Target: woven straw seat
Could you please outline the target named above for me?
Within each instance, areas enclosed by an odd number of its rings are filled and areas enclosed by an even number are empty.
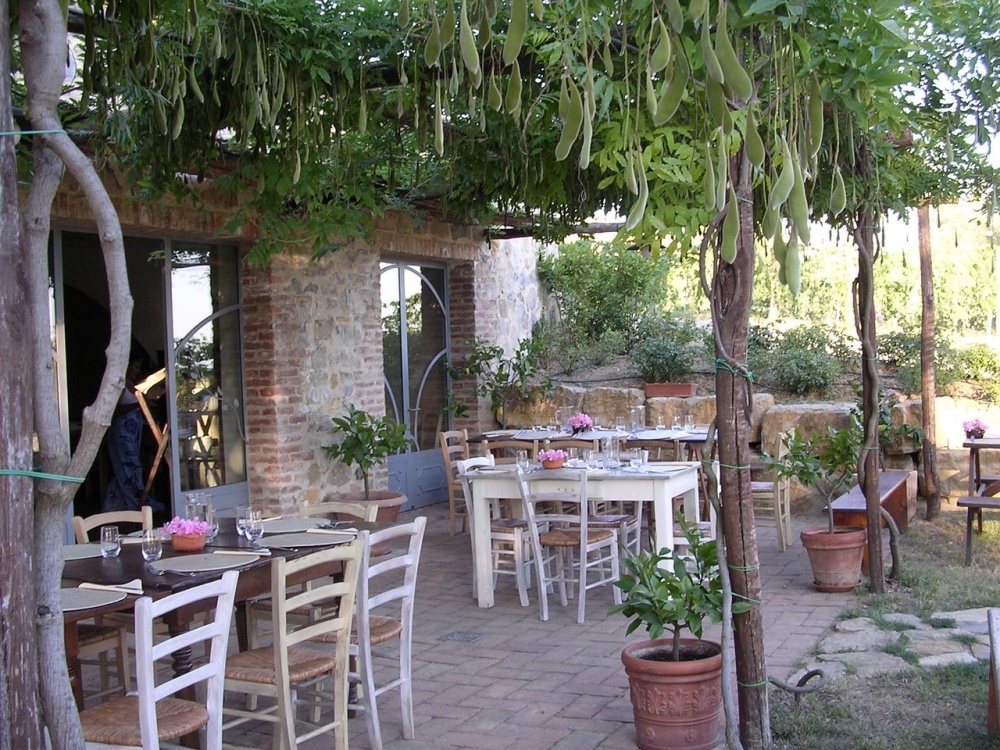
[[[400,636],[403,630],[403,623],[397,618],[384,616],[372,615],[369,619],[370,645],[377,645]],[[337,633],[327,633],[315,639],[316,642],[335,643],[337,639]],[[356,623],[352,629],[350,643],[355,646],[358,642],[358,631]]]
[[[128,746],[142,746],[142,738],[139,723],[139,700],[136,695],[112,700],[82,711],[80,715],[85,741]],[[194,702],[170,697],[156,702],[156,712],[159,740],[172,740],[200,729],[208,723],[209,715],[205,706]]]
[[[539,541],[544,546],[571,548],[579,547],[581,537],[578,529],[560,529],[548,532],[539,535]],[[588,530],[586,537],[588,544],[594,544],[616,537],[611,529]]]
[[[498,532],[508,532],[516,529],[527,530],[528,526],[527,521],[522,519],[504,518],[491,519],[491,531]]]
[[[265,647],[232,655],[228,658],[225,673],[227,679],[237,680],[265,684],[275,684],[276,680],[274,651],[272,647]],[[291,647],[288,651],[288,670],[290,682],[303,682],[333,669],[337,665],[334,655],[314,649]]]
[[[119,629],[115,626],[83,623],[77,625],[78,639],[78,644],[81,649],[104,641],[117,635]]]

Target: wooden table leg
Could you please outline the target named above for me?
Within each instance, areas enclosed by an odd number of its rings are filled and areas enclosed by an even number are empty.
[[[966,539],[966,545],[965,566],[967,567],[971,565],[972,555],[972,534],[973,522],[976,512],[976,508],[968,507],[967,512]]]

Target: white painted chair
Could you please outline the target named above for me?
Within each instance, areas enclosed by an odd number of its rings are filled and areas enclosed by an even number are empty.
[[[793,543],[792,534],[790,504],[791,491],[789,478],[766,477],[766,467],[753,466],[751,474],[751,496],[755,516],[773,519],[775,525],[779,550],[783,552]],[[789,433],[781,433],[778,437],[776,453],[777,458],[781,458],[787,451],[786,439]]]
[[[515,579],[521,606],[529,606],[528,593],[531,579],[529,569],[533,561],[528,525],[525,520],[501,516],[499,503],[491,506],[490,531],[492,570],[495,589],[499,575],[512,575]],[[479,467],[496,465],[492,453],[484,456],[456,461],[468,515],[471,520],[472,493],[468,473]],[[477,596],[475,575],[473,571],[473,597]]]
[[[466,430],[452,430],[439,433],[439,443],[442,454],[443,465],[447,476],[449,500],[449,529],[452,537],[456,534],[457,521],[461,520],[462,530],[466,529],[468,519],[464,505],[461,485],[461,481],[458,477],[456,461],[469,459],[468,434]]]
[[[591,529],[589,525],[586,470],[553,470],[530,475],[518,470],[518,482],[533,547],[539,599],[539,616],[542,621],[548,621],[548,587],[558,585],[561,606],[568,605],[568,593],[575,588],[578,601],[577,622],[582,624],[585,618],[587,590],[611,584],[620,577],[617,530],[613,528]],[[612,586],[615,604],[621,603],[621,590]],[[589,581],[591,572],[596,576]]]
[[[225,665],[238,573],[228,570],[219,580],[193,587],[157,600],[145,596],[137,600],[135,606],[137,694],[112,700],[80,712],[80,719],[87,748],[97,749],[141,747],[145,750],[158,750],[163,742],[205,729],[203,745],[207,750],[220,750],[222,743],[223,672]],[[154,643],[153,621],[179,608],[208,600],[215,614],[211,620],[188,631]],[[206,642],[209,660],[186,673],[156,684],[156,661],[170,658],[175,650]],[[204,703],[174,697],[179,690],[206,682]]]
[[[229,656],[225,670],[225,690],[273,698],[276,704],[265,709],[247,710],[227,706],[224,729],[229,729],[250,721],[268,721],[275,725],[274,746],[294,750],[300,743],[332,730],[337,750],[347,749],[347,728],[349,645],[361,557],[369,533],[363,530],[353,542],[329,547],[295,559],[275,558],[271,564],[272,619],[273,644]],[[325,679],[333,680],[333,719],[322,724],[309,723],[300,733],[295,713],[298,690],[308,688]],[[305,646],[305,642],[330,635],[336,635],[335,653]],[[288,614],[297,610],[321,610],[323,614],[316,618],[289,618]],[[342,566],[343,574],[339,581],[329,578],[331,568]],[[305,580],[314,583],[301,588],[291,582]]]

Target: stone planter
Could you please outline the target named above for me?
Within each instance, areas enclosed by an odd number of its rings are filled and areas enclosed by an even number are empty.
[[[622,651],[621,658],[628,676],[636,731],[637,746],[643,750],[710,750],[718,745],[722,729],[721,718],[722,702],[721,679],[722,658],[720,645],[709,640],[681,639],[681,661],[671,661],[671,639],[631,643]]]
[[[807,529],[801,532],[800,537],[809,557],[813,572],[815,589],[824,592],[850,592],[860,583],[862,560],[867,538],[865,529],[854,527],[834,527],[834,533],[830,535],[828,526]]]
[[[180,552],[196,552],[202,550],[205,546],[207,537],[203,534],[195,534],[185,535],[175,534],[171,536],[171,544],[174,550]]]
[[[646,398],[677,397],[692,397],[696,395],[697,383],[645,383],[644,386]]]

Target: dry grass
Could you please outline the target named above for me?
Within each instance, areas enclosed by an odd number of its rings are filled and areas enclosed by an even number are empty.
[[[778,690],[772,692],[772,723],[776,749],[813,748],[827,750],[969,750],[1000,749],[1000,739],[987,737],[986,728],[988,664],[980,664],[916,670],[905,674],[870,678],[848,677],[822,693],[804,698],[797,708],[792,698]],[[902,541],[903,579],[884,596],[861,594],[844,617],[867,616],[877,618],[891,612],[909,612],[941,627],[950,623],[933,621],[933,613],[1000,605],[1000,514],[985,515],[983,535],[975,535],[973,566],[964,568],[965,511],[948,510],[934,523],[916,520]]]

